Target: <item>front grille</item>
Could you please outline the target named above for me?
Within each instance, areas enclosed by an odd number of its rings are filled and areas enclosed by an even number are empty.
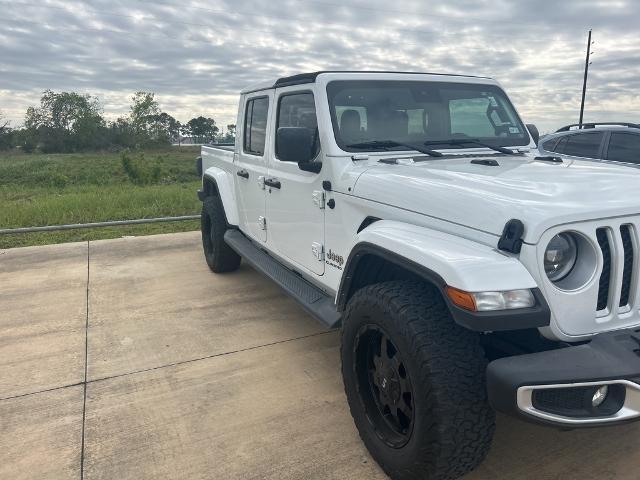
[[[631,237],[631,225],[621,225],[620,230],[624,253],[624,264],[622,285],[619,306],[622,307],[629,304],[629,299],[633,265],[634,258],[633,243]]]
[[[603,258],[603,269],[599,281],[599,286],[597,308],[598,311],[606,309],[608,303],[611,269],[611,251],[606,228],[598,228],[596,232],[598,243],[602,252]]]
[[[597,305],[597,311],[609,310],[609,312],[629,305],[631,300],[634,259],[635,254],[633,238],[634,230],[630,224],[623,224],[619,228],[607,227],[601,227],[596,230],[596,236],[603,258],[603,267],[599,282]]]

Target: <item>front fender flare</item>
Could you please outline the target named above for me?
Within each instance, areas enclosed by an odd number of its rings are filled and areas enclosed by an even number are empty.
[[[348,300],[353,293],[352,283],[359,262],[367,255],[379,256],[425,279],[440,289],[457,323],[474,330],[487,331],[541,327],[549,324],[550,314],[549,308],[534,279],[518,259],[500,252],[492,248],[461,237],[402,222],[381,220],[370,225],[359,233],[347,260],[337,297],[338,310],[344,310]],[[451,286],[468,292],[497,291],[520,289],[531,289],[537,301],[536,307],[495,312],[470,312],[453,305],[443,291],[445,286]]]
[[[215,185],[217,193],[220,197],[223,205],[228,225],[238,226],[239,220],[237,204],[235,196],[235,192],[232,175],[219,167],[210,167],[204,172],[203,179],[203,188],[206,181],[212,182]]]

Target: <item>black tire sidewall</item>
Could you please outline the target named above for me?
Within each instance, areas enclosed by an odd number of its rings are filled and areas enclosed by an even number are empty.
[[[484,458],[490,446],[495,424],[495,414],[488,405],[484,376],[486,362],[477,334],[455,324],[439,292],[431,286],[414,282],[396,281],[366,287],[356,293],[349,303],[343,317],[342,343],[341,347],[343,380],[351,412],[361,437],[373,457],[393,479],[448,479],[457,478],[476,467]],[[407,443],[402,448],[392,448],[379,438],[367,417],[358,389],[358,381],[355,369],[355,339],[360,329],[367,324],[374,325],[385,333],[398,350],[407,369],[414,397],[414,413],[412,433]]]
[[[414,396],[418,398],[425,396],[428,386],[420,383],[410,374],[418,368],[414,358],[407,354],[410,350],[405,338],[396,331],[395,327],[383,313],[381,309],[374,306],[365,304],[362,309],[343,326],[342,364],[345,387],[348,396],[353,396],[352,401],[358,401],[361,407],[352,412],[356,423],[362,425],[368,425],[370,421],[367,416],[358,391],[357,380],[355,369],[355,339],[360,329],[366,325],[373,325],[379,327],[388,337],[401,353],[403,360],[407,365]],[[385,465],[395,469],[405,467],[408,462],[412,462],[418,452],[420,445],[419,431],[422,426],[421,415],[422,402],[416,401],[415,404],[413,432],[406,445],[401,448],[393,448],[384,443],[377,435],[371,425],[362,432],[365,444],[375,458],[385,457]]]
[[[203,249],[206,261],[210,269],[216,273],[221,273],[233,271],[239,267],[241,260],[240,256],[232,249],[228,246],[224,240],[224,235],[228,227],[222,203],[219,197],[215,196],[211,196],[204,199],[201,217],[201,230]]]

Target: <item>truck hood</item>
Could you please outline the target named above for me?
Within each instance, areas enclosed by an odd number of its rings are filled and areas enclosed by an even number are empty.
[[[410,164],[389,164],[375,163],[358,178],[353,191],[356,196],[466,226],[500,236],[506,222],[515,218],[521,220],[525,226],[524,242],[536,243],[545,231],[554,226],[581,221],[640,214],[640,169],[594,161],[566,160],[561,164],[534,160],[532,156],[464,156],[442,159],[428,159]],[[495,160],[500,164],[494,167],[470,162],[478,159]]]

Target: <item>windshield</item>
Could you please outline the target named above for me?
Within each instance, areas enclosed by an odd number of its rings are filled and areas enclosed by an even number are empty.
[[[400,144],[422,144],[426,141],[433,148],[472,148],[472,144],[458,143],[447,143],[448,140],[470,138],[495,147],[529,145],[528,133],[504,92],[498,86],[444,82],[406,81],[388,81],[368,80],[364,81],[334,81],[328,84],[327,89],[334,133],[337,143],[343,150],[354,151],[390,149],[388,142],[384,147],[374,143],[391,141]],[[407,150],[407,145],[396,145],[393,150]]]

